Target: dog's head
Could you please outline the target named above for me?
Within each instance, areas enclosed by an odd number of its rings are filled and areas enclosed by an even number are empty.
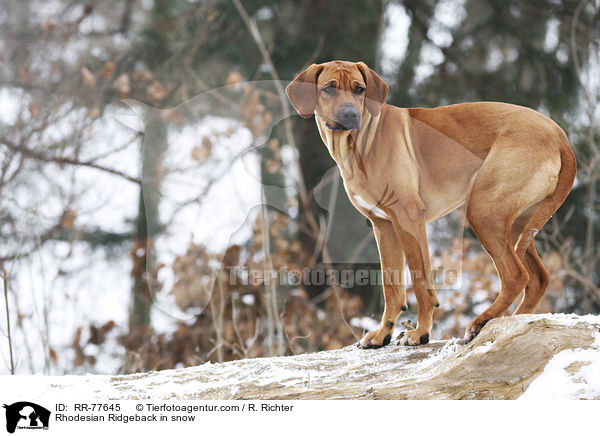
[[[308,118],[314,113],[324,118],[329,129],[336,130],[344,130],[359,129],[367,110],[374,116],[378,116],[388,91],[388,86],[379,75],[362,62],[331,61],[323,64],[314,64],[298,75],[286,88],[286,92],[293,106],[302,117]]]

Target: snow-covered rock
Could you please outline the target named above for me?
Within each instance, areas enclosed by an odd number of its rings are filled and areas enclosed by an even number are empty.
[[[0,376],[0,386],[38,394],[29,401],[45,399],[145,399],[516,399],[577,398],[600,399],[600,316],[585,316],[553,314],[508,317],[490,321],[473,341],[463,346],[459,340],[437,341],[418,347],[399,346],[396,339],[387,347],[375,350],[363,350],[352,346],[337,350],[286,357],[248,359],[224,363],[206,364],[196,367],[139,374],[114,376],[98,375],[53,377],[39,376]]]

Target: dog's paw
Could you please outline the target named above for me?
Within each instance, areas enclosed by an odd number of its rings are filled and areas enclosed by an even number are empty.
[[[493,318],[485,318],[481,320],[478,318],[471,323],[466,329],[465,333],[464,338],[465,343],[467,343],[474,339],[488,321],[489,321]]]
[[[412,330],[408,330],[404,332],[402,337],[399,342],[400,345],[414,346],[427,344],[429,341],[429,333],[420,331],[417,328]]]
[[[391,341],[391,328],[379,328],[379,329],[369,332],[358,342],[357,346],[364,349],[379,348],[388,345]]]

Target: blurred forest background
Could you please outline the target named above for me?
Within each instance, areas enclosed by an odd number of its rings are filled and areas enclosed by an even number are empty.
[[[231,283],[230,272],[219,266],[293,271],[354,268],[377,270],[375,245],[363,218],[350,208],[335,173],[327,172],[334,164],[318,136],[314,121],[291,115],[281,87],[311,63],[337,59],[366,62],[390,83],[389,103],[400,106],[432,106],[478,100],[504,101],[534,108],[551,117],[566,131],[578,158],[578,174],[572,194],[535,240],[553,281],[538,311],[600,313],[600,184],[598,180],[600,160],[600,0],[356,0],[336,1],[314,0],[3,0],[0,4],[0,262],[4,270],[0,347],[2,372],[57,374],[154,370],[258,356],[293,354],[348,346],[379,321],[383,299],[378,285],[341,287]],[[462,336],[465,325],[492,302],[500,288],[492,263],[456,213],[431,227],[433,265],[463,264],[459,287],[439,292],[441,309],[437,311],[434,339]],[[179,109],[208,91],[224,110],[207,108],[192,113]],[[324,249],[328,215],[336,212],[335,224],[328,235],[345,257],[339,261]],[[283,191],[284,200],[267,199],[271,191],[260,192],[260,183]],[[315,200],[322,189],[327,190],[330,208]],[[416,319],[414,302],[401,320]],[[262,202],[282,204],[279,208],[248,207]],[[257,190],[243,179],[244,171],[257,181]],[[274,81],[268,90],[256,85],[262,80]],[[4,307],[12,324],[9,337]]]

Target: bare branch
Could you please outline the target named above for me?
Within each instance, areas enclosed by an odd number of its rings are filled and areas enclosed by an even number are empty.
[[[232,0],[235,6],[247,27],[258,47],[264,62],[269,66],[269,71],[271,76],[275,82],[277,92],[283,112],[286,137],[289,144],[296,148],[295,142],[292,129],[288,100],[282,85],[280,78],[255,22],[250,19],[246,10],[240,0]],[[305,211],[307,220],[315,236],[319,234],[319,227],[315,218],[310,212],[309,201],[301,167],[298,159],[294,159],[297,169],[298,179],[297,183],[298,187],[299,196]]]
[[[5,269],[3,267],[3,276],[2,276],[4,288],[4,295],[6,307],[7,331],[8,342],[9,346],[10,358],[10,371],[13,376],[15,373],[15,368],[13,356],[12,343],[12,339],[10,325],[9,307],[8,300],[8,275]]]
[[[76,158],[53,156],[49,156],[41,152],[27,148],[23,145],[16,144],[5,138],[1,138],[0,142],[12,151],[37,160],[45,162],[52,162],[61,165],[66,164],[76,166],[82,166],[92,168],[114,175],[118,176],[136,184],[140,184],[141,182],[139,178],[131,176],[121,171],[97,163],[92,160],[83,161]]]

